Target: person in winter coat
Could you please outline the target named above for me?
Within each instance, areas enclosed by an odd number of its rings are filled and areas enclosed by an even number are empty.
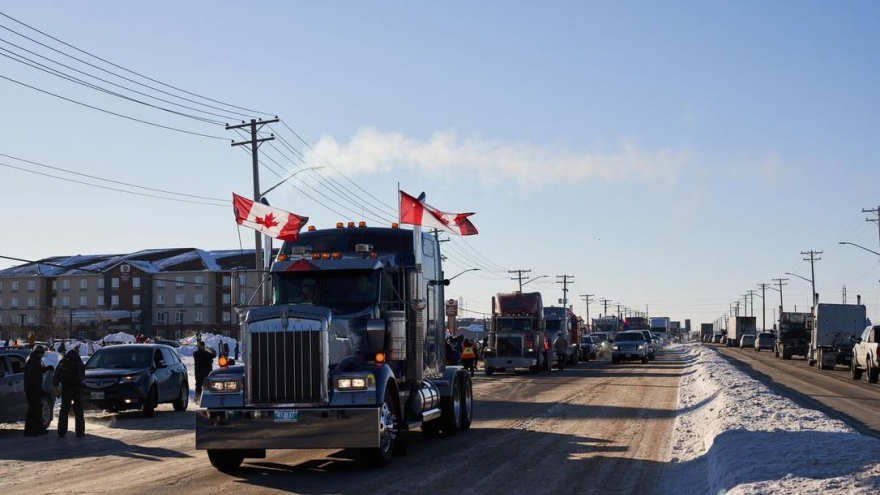
[[[74,412],[76,437],[85,437],[85,426],[83,402],[83,381],[85,377],[85,366],[80,355],[79,344],[66,353],[59,362],[53,377],[53,385],[61,387],[61,404],[59,414],[57,432],[59,437],[65,437],[68,427],[68,418],[72,404]]]
[[[560,371],[563,370],[565,362],[567,358],[568,346],[567,340],[563,338],[561,333],[558,333],[553,343],[553,347],[556,354],[559,368]]]
[[[462,342],[460,355],[463,366],[470,374],[473,378],[476,367],[476,359],[477,357],[475,348],[473,343],[470,339],[466,338]]]
[[[45,371],[52,370],[53,366],[43,366],[42,360],[47,349],[42,345],[36,345],[27,357],[24,368],[24,388],[28,407],[27,408],[24,436],[29,437],[42,435],[48,432],[42,427],[41,414],[42,414],[43,374]]]
[[[206,348],[205,342],[200,340],[197,345],[197,349],[193,354],[195,381],[195,397],[198,402],[202,392],[203,381],[213,369],[213,360],[216,355],[212,348]]]

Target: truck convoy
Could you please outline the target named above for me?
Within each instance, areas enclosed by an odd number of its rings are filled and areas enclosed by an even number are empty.
[[[544,320],[544,310],[541,293],[537,292],[529,293],[513,292],[515,293],[498,293],[492,300],[492,317],[488,337],[488,344],[483,353],[485,375],[491,375],[496,371],[514,371],[518,368],[524,368],[534,373],[549,368],[552,350],[545,350],[545,338],[549,336],[545,333]]]
[[[444,287],[450,282],[443,277],[440,244],[435,235],[396,227],[377,228],[351,224],[301,233],[296,241],[285,241],[271,267],[272,305],[249,310],[243,320],[242,335],[246,366],[236,365],[216,369],[206,378],[195,428],[195,448],[206,450],[213,467],[224,471],[237,469],[245,458],[264,458],[268,449],[357,449],[366,464],[386,466],[393,455],[403,455],[402,432],[419,428],[427,434],[451,436],[470,427],[473,415],[472,381],[461,366],[445,366]]]
[[[570,309],[562,307],[552,307],[544,307],[545,332],[553,343],[558,335],[566,340],[568,346],[567,359],[566,364],[570,364],[574,365],[578,364],[580,359],[579,344],[579,338],[577,326],[577,317]]]
[[[799,312],[781,312],[779,317],[778,334],[775,352],[775,357],[780,357],[784,360],[789,360],[795,355],[802,356],[806,359],[810,346],[811,334],[813,326],[814,320],[812,313]]]
[[[734,316],[729,318],[727,332],[727,338],[726,343],[728,347],[735,346],[739,346],[739,343],[742,336],[748,334],[757,336],[757,332],[756,317],[752,316]]]
[[[856,339],[867,326],[866,307],[861,304],[838,304],[818,303],[816,307],[815,323],[812,328],[809,352],[806,360],[810,366],[818,363],[818,368],[823,370],[832,369],[838,364],[843,365],[849,368],[853,356],[852,352]]]

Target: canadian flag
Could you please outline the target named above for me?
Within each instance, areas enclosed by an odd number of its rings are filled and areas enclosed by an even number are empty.
[[[299,231],[307,222],[308,218],[262,204],[233,193],[233,205],[236,221],[240,225],[248,227],[274,238],[292,241],[297,239]]]
[[[457,214],[442,212],[413,197],[400,190],[400,223],[433,228],[457,235],[471,235],[478,234],[477,230],[467,217],[475,213],[463,213]]]

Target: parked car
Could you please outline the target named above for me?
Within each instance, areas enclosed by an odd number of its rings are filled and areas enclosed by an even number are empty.
[[[99,348],[86,363],[84,402],[88,407],[116,411],[141,409],[144,417],[153,417],[155,408],[159,403],[172,403],[175,411],[187,410],[189,398],[189,383],[187,370],[174,348],[163,344],[123,344]]]
[[[865,328],[853,347],[853,355],[850,365],[851,374],[852,378],[856,380],[861,379],[863,373],[867,373],[867,381],[870,383],[877,383],[880,376],[880,356],[878,356],[878,345],[880,345],[880,325],[873,325]]]
[[[741,349],[754,348],[757,336],[753,334],[745,334],[740,339],[739,346]]]
[[[645,364],[649,362],[648,349],[650,345],[643,332],[636,330],[628,331],[618,332],[612,343],[612,349],[611,358],[612,364],[616,364],[623,360],[640,360]]]
[[[580,360],[585,361],[589,361],[596,358],[596,352],[595,343],[590,336],[583,336],[579,342],[579,346]]]
[[[760,333],[755,341],[754,346],[756,351],[759,351],[763,349],[771,350],[775,350],[776,337],[775,333],[767,332]]]
[[[27,411],[27,402],[24,389],[24,367],[29,351],[25,350],[0,349],[0,423],[16,422],[25,420]],[[43,386],[41,416],[41,425],[44,430],[48,429],[53,419],[55,400],[53,395],[52,376],[54,372],[50,370],[43,373]]]

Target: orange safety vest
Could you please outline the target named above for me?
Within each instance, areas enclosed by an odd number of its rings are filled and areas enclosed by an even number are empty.
[[[462,348],[461,354],[461,358],[464,359],[472,359],[476,358],[476,355],[474,351],[474,348],[470,346],[466,346]]]

